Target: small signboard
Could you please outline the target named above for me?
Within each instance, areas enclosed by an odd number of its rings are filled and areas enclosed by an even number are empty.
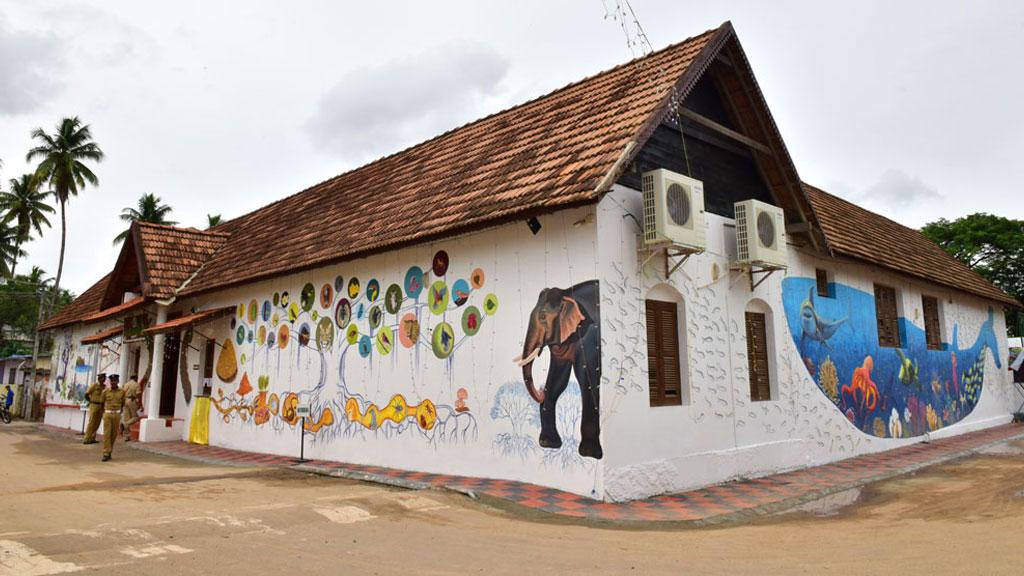
[[[90,403],[88,400],[84,401],[80,404],[80,410],[84,412],[87,412],[89,408]]]
[[[297,406],[296,411],[296,415],[300,417],[309,417],[311,412],[310,406],[308,404],[305,404]]]

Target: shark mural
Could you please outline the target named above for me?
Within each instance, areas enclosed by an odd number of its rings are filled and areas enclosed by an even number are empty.
[[[956,423],[971,413],[980,398],[983,383],[986,352],[991,353],[997,367],[1001,367],[993,324],[994,314],[991,308],[972,346],[965,349],[958,347],[959,327],[954,325],[950,342],[944,342],[939,350],[927,349],[924,330],[905,318],[899,319],[902,348],[879,347],[874,295],[842,284],[835,284],[832,298],[817,296],[815,278],[791,277],[783,281],[783,301],[788,327],[806,368],[821,390],[858,430],[879,437],[913,437]]]

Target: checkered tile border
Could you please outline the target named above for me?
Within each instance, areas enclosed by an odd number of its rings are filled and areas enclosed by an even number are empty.
[[[953,458],[992,443],[1024,436],[1024,425],[1008,424],[927,443],[919,443],[879,453],[863,455],[832,463],[760,478],[731,482],[683,493],[657,496],[649,499],[618,503],[604,502],[551,488],[513,481],[436,474],[318,460],[298,464],[295,458],[177,442],[135,444],[130,446],[140,450],[216,464],[250,467],[287,467],[329,475],[349,477],[405,486],[444,488],[499,499],[530,509],[567,517],[600,521],[639,522],[712,522],[743,515],[781,510],[802,502]],[[74,436],[74,431],[46,427],[63,435]]]

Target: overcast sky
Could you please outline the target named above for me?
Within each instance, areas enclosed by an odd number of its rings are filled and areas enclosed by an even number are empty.
[[[70,200],[65,286],[80,293],[112,266],[117,253],[110,240],[123,229],[117,215],[144,193],[153,192],[174,208],[173,219],[185,225],[204,226],[207,212],[232,218],[361,164],[481,116],[518,103],[631,58],[619,26],[608,18],[601,0],[488,2],[472,1],[339,3],[335,2],[185,2],[19,2],[0,0],[0,151],[2,184],[29,169],[24,160],[33,127],[52,128],[62,116],[78,115],[89,124],[108,158],[95,169],[101,184]],[[1024,219],[1024,64],[1024,2],[733,2],[634,0],[633,5],[656,49],[732,20],[802,178],[911,226],[983,210]],[[54,230],[26,247],[31,255],[18,267],[36,265],[56,273],[60,220],[53,218]],[[331,226],[330,222],[309,221],[295,226]]]

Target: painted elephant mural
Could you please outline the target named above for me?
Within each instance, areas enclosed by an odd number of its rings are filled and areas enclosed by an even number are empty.
[[[994,313],[990,308],[972,347],[959,349],[958,337],[959,327],[954,324],[951,342],[943,342],[939,350],[928,349],[924,330],[905,318],[899,318],[902,348],[879,347],[874,295],[837,283],[832,297],[817,297],[814,278],[792,277],[783,280],[783,302],[789,329],[806,368],[821,390],[858,429],[878,437],[915,437],[955,423],[969,415],[980,399],[984,377],[986,352],[992,353],[996,366],[1001,368],[994,328]]]
[[[600,440],[599,403],[600,367],[601,358],[600,347],[599,286],[597,279],[577,284],[567,289],[547,288],[541,291],[536,304],[531,312],[522,352],[514,361],[522,367],[523,379],[530,396],[539,404],[541,427],[539,442],[541,447],[556,449],[563,445],[557,427],[557,402],[568,385],[570,375],[574,375],[580,389],[581,407],[579,455],[599,459],[603,456]],[[537,390],[533,377],[533,364],[546,346],[551,356],[545,387]]]

